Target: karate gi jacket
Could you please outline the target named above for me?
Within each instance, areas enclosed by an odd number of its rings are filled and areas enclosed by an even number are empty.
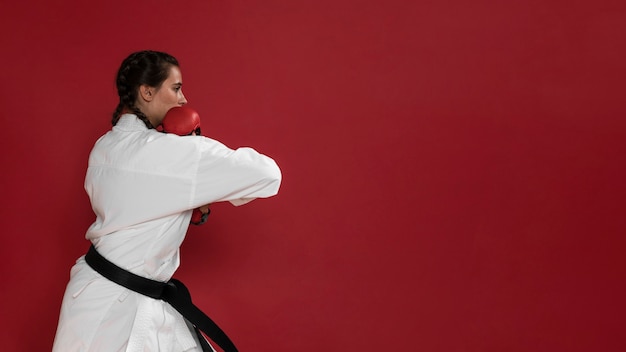
[[[272,159],[249,148],[230,149],[218,141],[202,136],[180,136],[162,133],[146,127],[134,114],[124,114],[112,129],[98,140],[91,151],[85,182],[85,189],[89,196],[96,219],[85,235],[103,256],[124,269],[153,280],[168,281],[179,266],[179,249],[188,228],[193,209],[206,204],[228,200],[238,206],[256,198],[274,196],[278,191],[281,180],[281,171]],[[136,352],[143,351],[201,351],[197,338],[184,318],[167,303],[144,296],[109,281],[90,268],[81,256],[71,270],[70,279],[63,298],[53,351],[58,352],[93,351],[111,352],[116,351]]]

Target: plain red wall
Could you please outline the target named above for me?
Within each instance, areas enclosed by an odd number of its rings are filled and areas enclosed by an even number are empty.
[[[196,302],[224,327],[243,351],[624,351],[626,322],[625,197],[626,109],[624,104],[626,13],[622,1],[346,1],[112,1],[6,1],[0,13],[2,154],[2,274],[0,335],[3,351],[49,351],[64,288],[73,261],[89,247],[83,235],[94,217],[82,186],[90,147],[109,127],[110,114],[116,103],[113,81],[118,64],[129,52],[148,48],[170,52],[181,61],[185,92],[192,106],[201,113],[205,133],[233,147],[250,145],[277,159],[285,178],[279,196],[237,208],[217,203],[207,225],[189,230],[178,275],[189,284]]]

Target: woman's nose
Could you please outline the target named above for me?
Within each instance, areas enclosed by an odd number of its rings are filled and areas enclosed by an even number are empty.
[[[187,104],[187,101],[183,93],[181,91],[180,96],[179,103],[181,106]]]

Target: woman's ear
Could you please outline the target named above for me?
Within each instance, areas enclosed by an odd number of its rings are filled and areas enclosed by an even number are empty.
[[[139,88],[139,92],[141,97],[144,101],[148,102],[152,101],[155,92],[154,88],[147,85],[141,85]]]

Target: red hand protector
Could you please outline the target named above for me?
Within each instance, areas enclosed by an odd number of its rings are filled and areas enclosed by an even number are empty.
[[[162,124],[163,131],[167,133],[174,133],[181,136],[192,134],[194,132],[198,135],[200,135],[200,119],[199,115],[195,110],[185,106],[178,106],[172,108],[167,112]]]
[[[191,223],[195,225],[200,225],[206,222],[207,218],[210,213],[210,209],[207,209],[207,213],[203,213],[200,209],[201,208],[197,208],[193,210],[192,215],[190,222]]]
[[[195,132],[196,136],[201,134],[199,113],[189,107],[181,106],[170,108],[162,122],[162,126],[163,132],[172,133],[183,136],[186,135],[190,135]],[[199,207],[193,210],[190,222],[195,225],[200,225],[205,223],[210,212],[209,208],[204,214]]]

